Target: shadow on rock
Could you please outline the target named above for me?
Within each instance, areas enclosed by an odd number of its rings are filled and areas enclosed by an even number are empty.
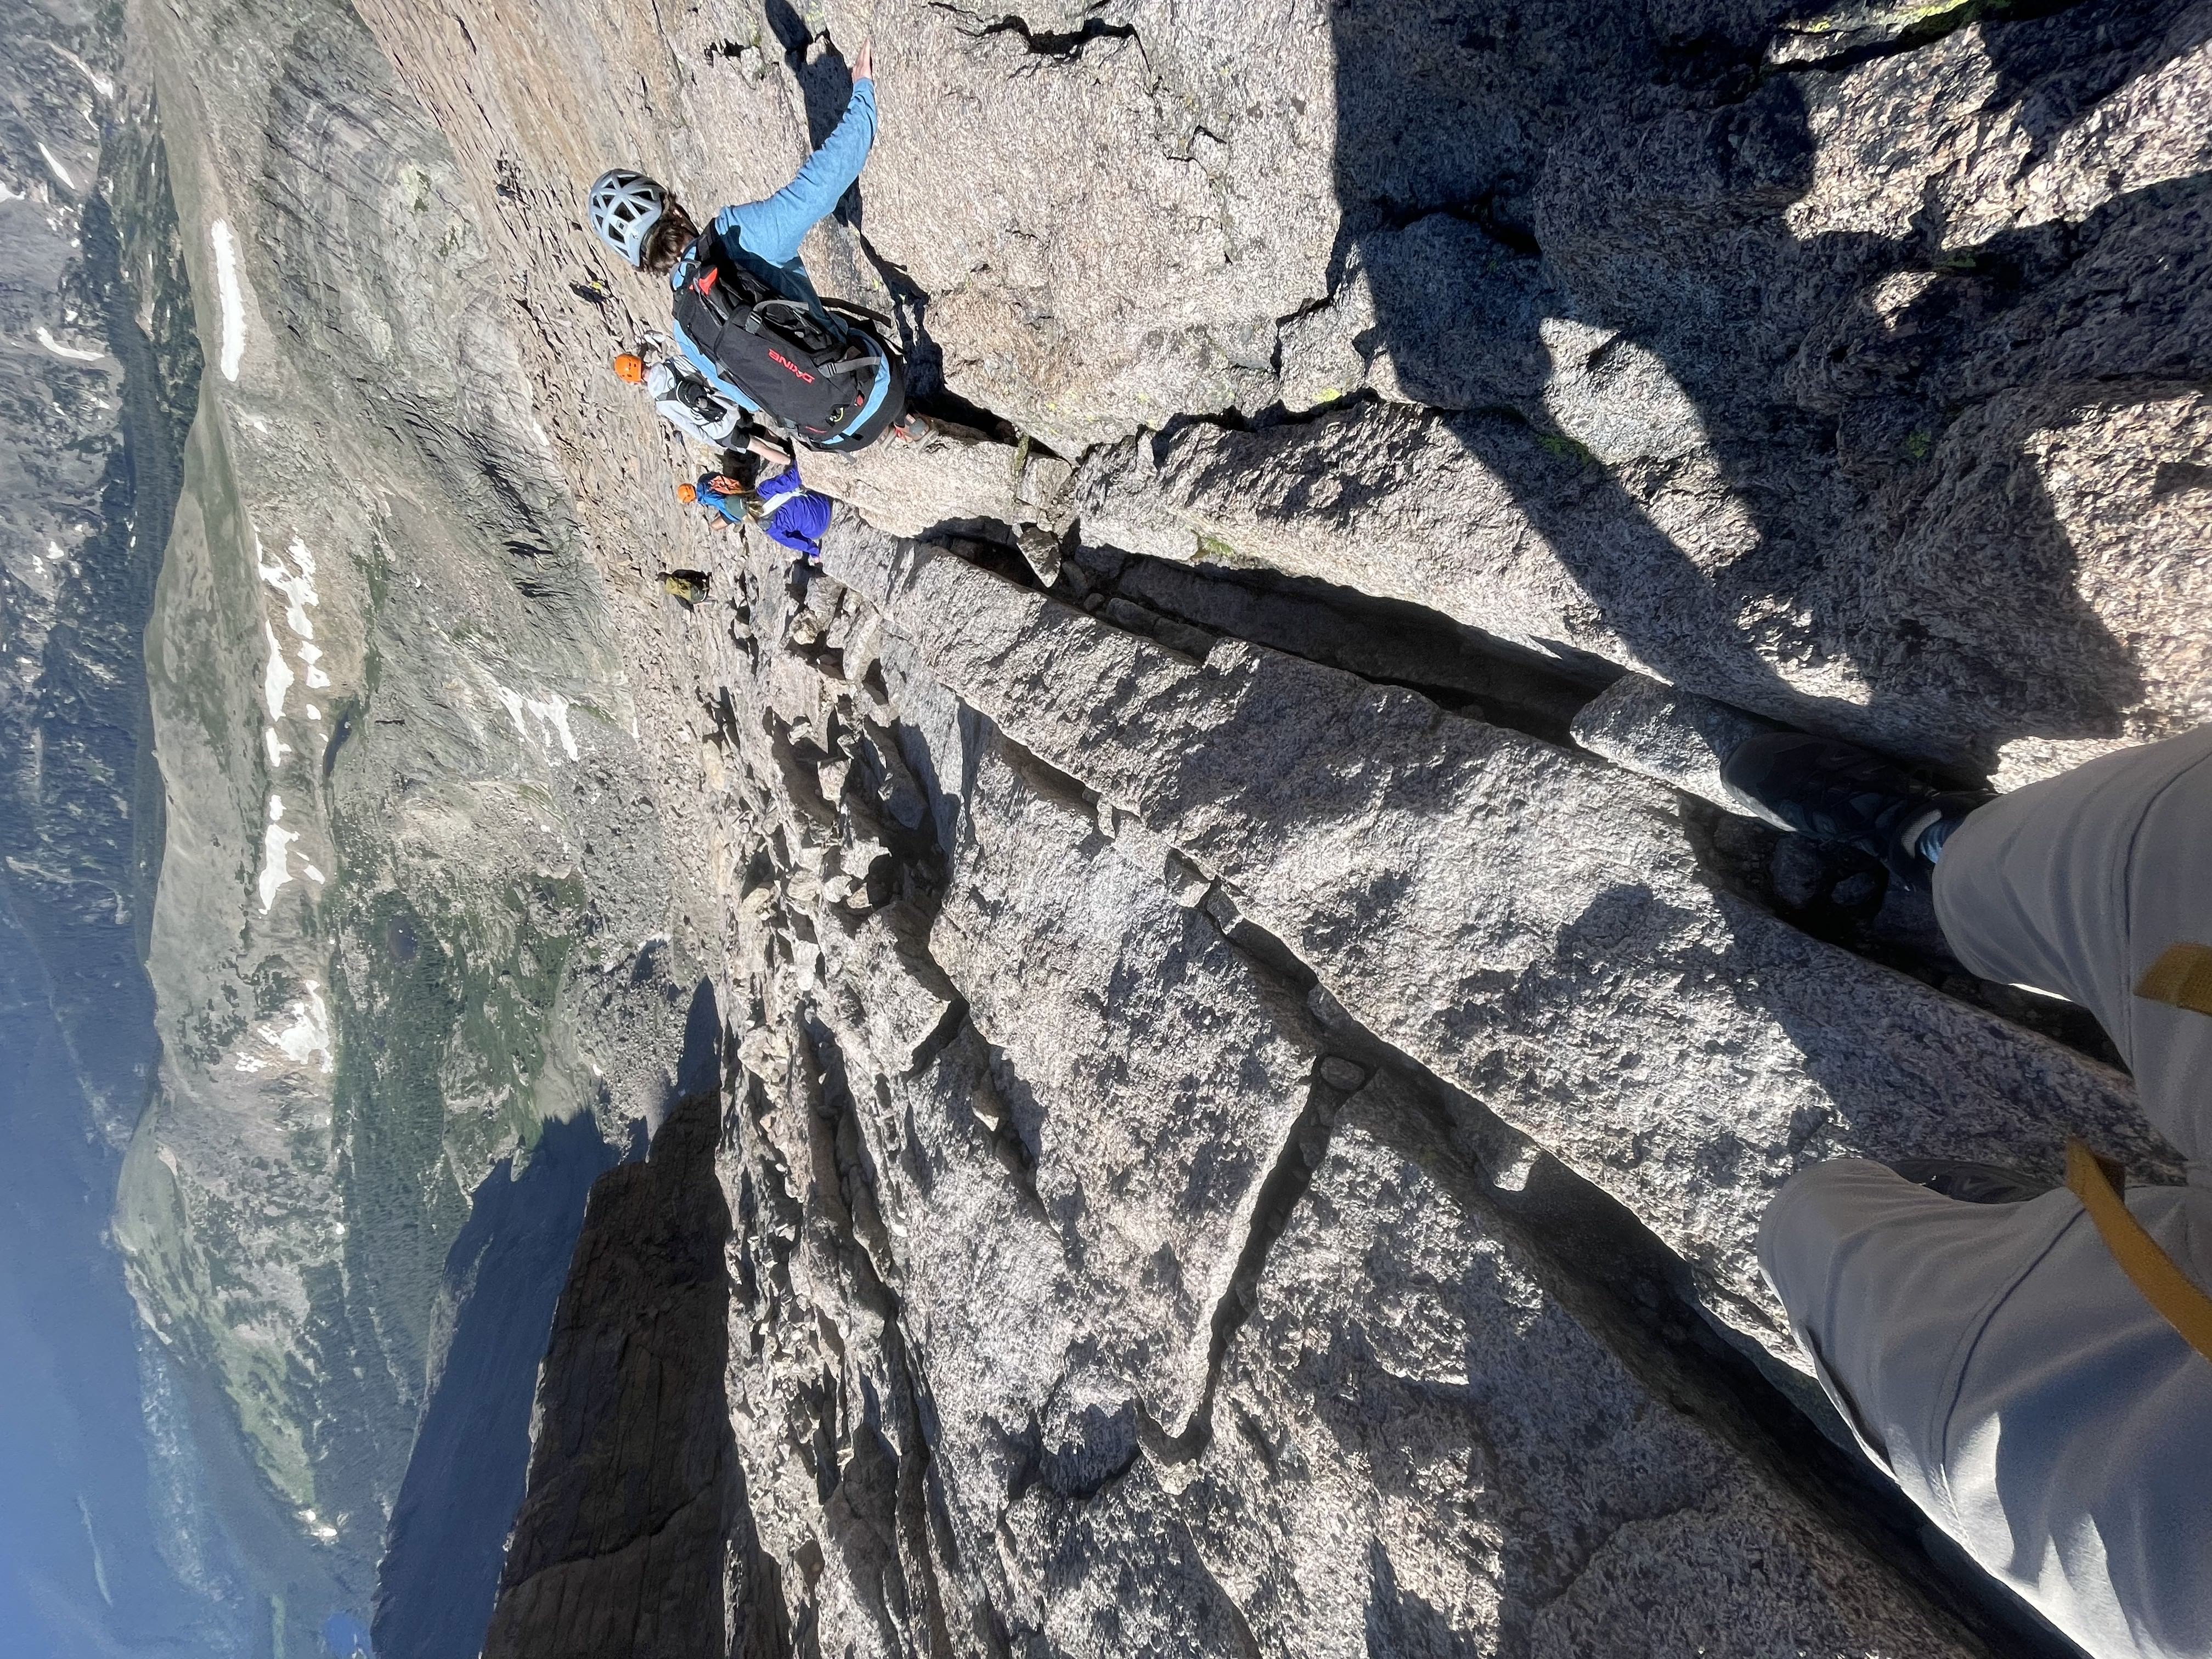
[[[653,1138],[648,1158],[607,1171],[593,1185],[539,1379],[528,1489],[512,1537],[484,1652],[488,1659],[612,1659],[616,1656],[770,1656],[789,1652],[781,1594],[755,1540],[725,1394],[730,1292],[723,1252],[732,1226],[714,1164],[721,1134],[720,1014],[711,985],[702,980],[692,1001],[677,1101]],[[726,1601],[726,1577],[738,1587]]]
[[[810,150],[821,145],[843,113],[850,92],[850,76],[844,54],[823,34],[823,50],[811,57],[817,37],[814,28],[789,0],[764,0],[763,15],[799,87],[804,101]],[[848,191],[845,200],[850,204],[854,196]]]
[[[2047,490],[2049,436],[2109,416],[2118,423],[2086,448],[2141,447],[2124,411],[2212,379],[2212,321],[2203,295],[2204,174],[2114,195],[2085,214],[1973,243],[1931,202],[1901,234],[1834,228],[1838,193],[1872,193],[1924,143],[1978,143],[1976,110],[2008,112],[2038,161],[2117,90],[2179,57],[2182,2],[2021,9],[1979,26],[1972,86],[1908,136],[1835,126],[1836,101],[1877,96],[1846,76],[1790,72],[1775,42],[1817,39],[1808,6],[1718,0],[1659,10],[1630,0],[1415,5],[1407,0],[1355,0],[1337,8],[1339,275],[1363,288],[1375,325],[1348,342],[1368,390],[1448,412],[1455,438],[1508,487],[1613,633],[1658,674],[1787,720],[1868,734],[1944,764],[1984,770],[2012,739],[2110,738],[2147,699],[2138,659],[2085,599],[2084,557]],[[1858,46],[1821,68],[1875,67],[1903,41]]]
[[[447,1260],[445,1292],[459,1310],[392,1515],[380,1573],[374,1636],[376,1650],[417,1659],[476,1659],[498,1589],[506,1537],[523,1498],[530,1452],[530,1415],[540,1360],[592,1185],[615,1159],[590,1116],[548,1126],[520,1176],[505,1159],[483,1180]]]

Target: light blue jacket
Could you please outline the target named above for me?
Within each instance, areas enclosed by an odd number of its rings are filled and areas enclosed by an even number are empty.
[[[822,314],[818,297],[799,256],[800,244],[814,225],[830,213],[862,171],[878,125],[872,81],[856,82],[848,108],[836,127],[806,161],[791,183],[763,201],[723,208],[711,225],[728,250],[778,291]]]
[[[842,336],[846,325],[826,313],[798,253],[806,233],[830,213],[862,171],[876,134],[878,121],[872,80],[856,81],[848,108],[836,126],[789,184],[764,200],[724,208],[713,220],[709,233],[720,237],[726,250],[777,292],[801,303]],[[714,364],[678,327],[674,337],[686,356],[724,396],[757,414],[758,406],[719,373]],[[856,429],[877,411],[889,391],[890,371],[887,363],[879,366],[869,396],[848,429]],[[683,266],[670,278],[673,288]]]

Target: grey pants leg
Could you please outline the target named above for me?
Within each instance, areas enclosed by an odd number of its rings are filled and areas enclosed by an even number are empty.
[[[2175,942],[2212,943],[2212,725],[2159,744],[2109,756],[2003,798],[1972,815],[1950,839],[1936,872],[1935,902],[1948,939],[1966,965],[1987,978],[2038,985],[2080,1002],[2094,1012],[2136,1074],[2146,1112],[2159,1131],[2194,1162],[2212,1145],[2212,1017],[2136,997],[2135,988],[2149,965]]]
[[[2095,1655],[2212,1655],[2212,1364],[2191,1350],[2128,1282],[2069,1192],[2004,1206],[1957,1204],[1870,1163],[1843,1160],[1803,1171],[1782,1188],[1760,1229],[1760,1261],[1832,1397],[1911,1498],[1964,1547]],[[2212,1115],[2212,1016],[2136,997],[2141,973],[2177,939],[2212,944],[2212,728],[2107,757],[1980,810],[1952,836],[1936,871],[1936,906],[1952,945],[1978,974],[2068,994],[2095,1012],[2135,1070],[2147,1115],[2191,1161],[2190,1187],[2132,1190],[2129,1206],[2198,1284],[2212,1287],[2212,1192],[2197,1183]]]

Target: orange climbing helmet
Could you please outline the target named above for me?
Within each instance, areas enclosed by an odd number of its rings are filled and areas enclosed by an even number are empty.
[[[646,368],[642,357],[635,352],[624,352],[614,357],[612,366],[618,377],[633,385],[641,383],[645,377]]]
[[[678,483],[676,488],[676,494],[678,501],[685,504],[695,504],[698,497],[696,489],[693,483],[686,482]]]

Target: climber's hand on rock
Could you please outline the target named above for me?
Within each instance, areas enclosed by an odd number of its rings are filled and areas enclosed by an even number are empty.
[[[872,79],[872,37],[865,38],[853,62],[852,75],[854,82]]]

